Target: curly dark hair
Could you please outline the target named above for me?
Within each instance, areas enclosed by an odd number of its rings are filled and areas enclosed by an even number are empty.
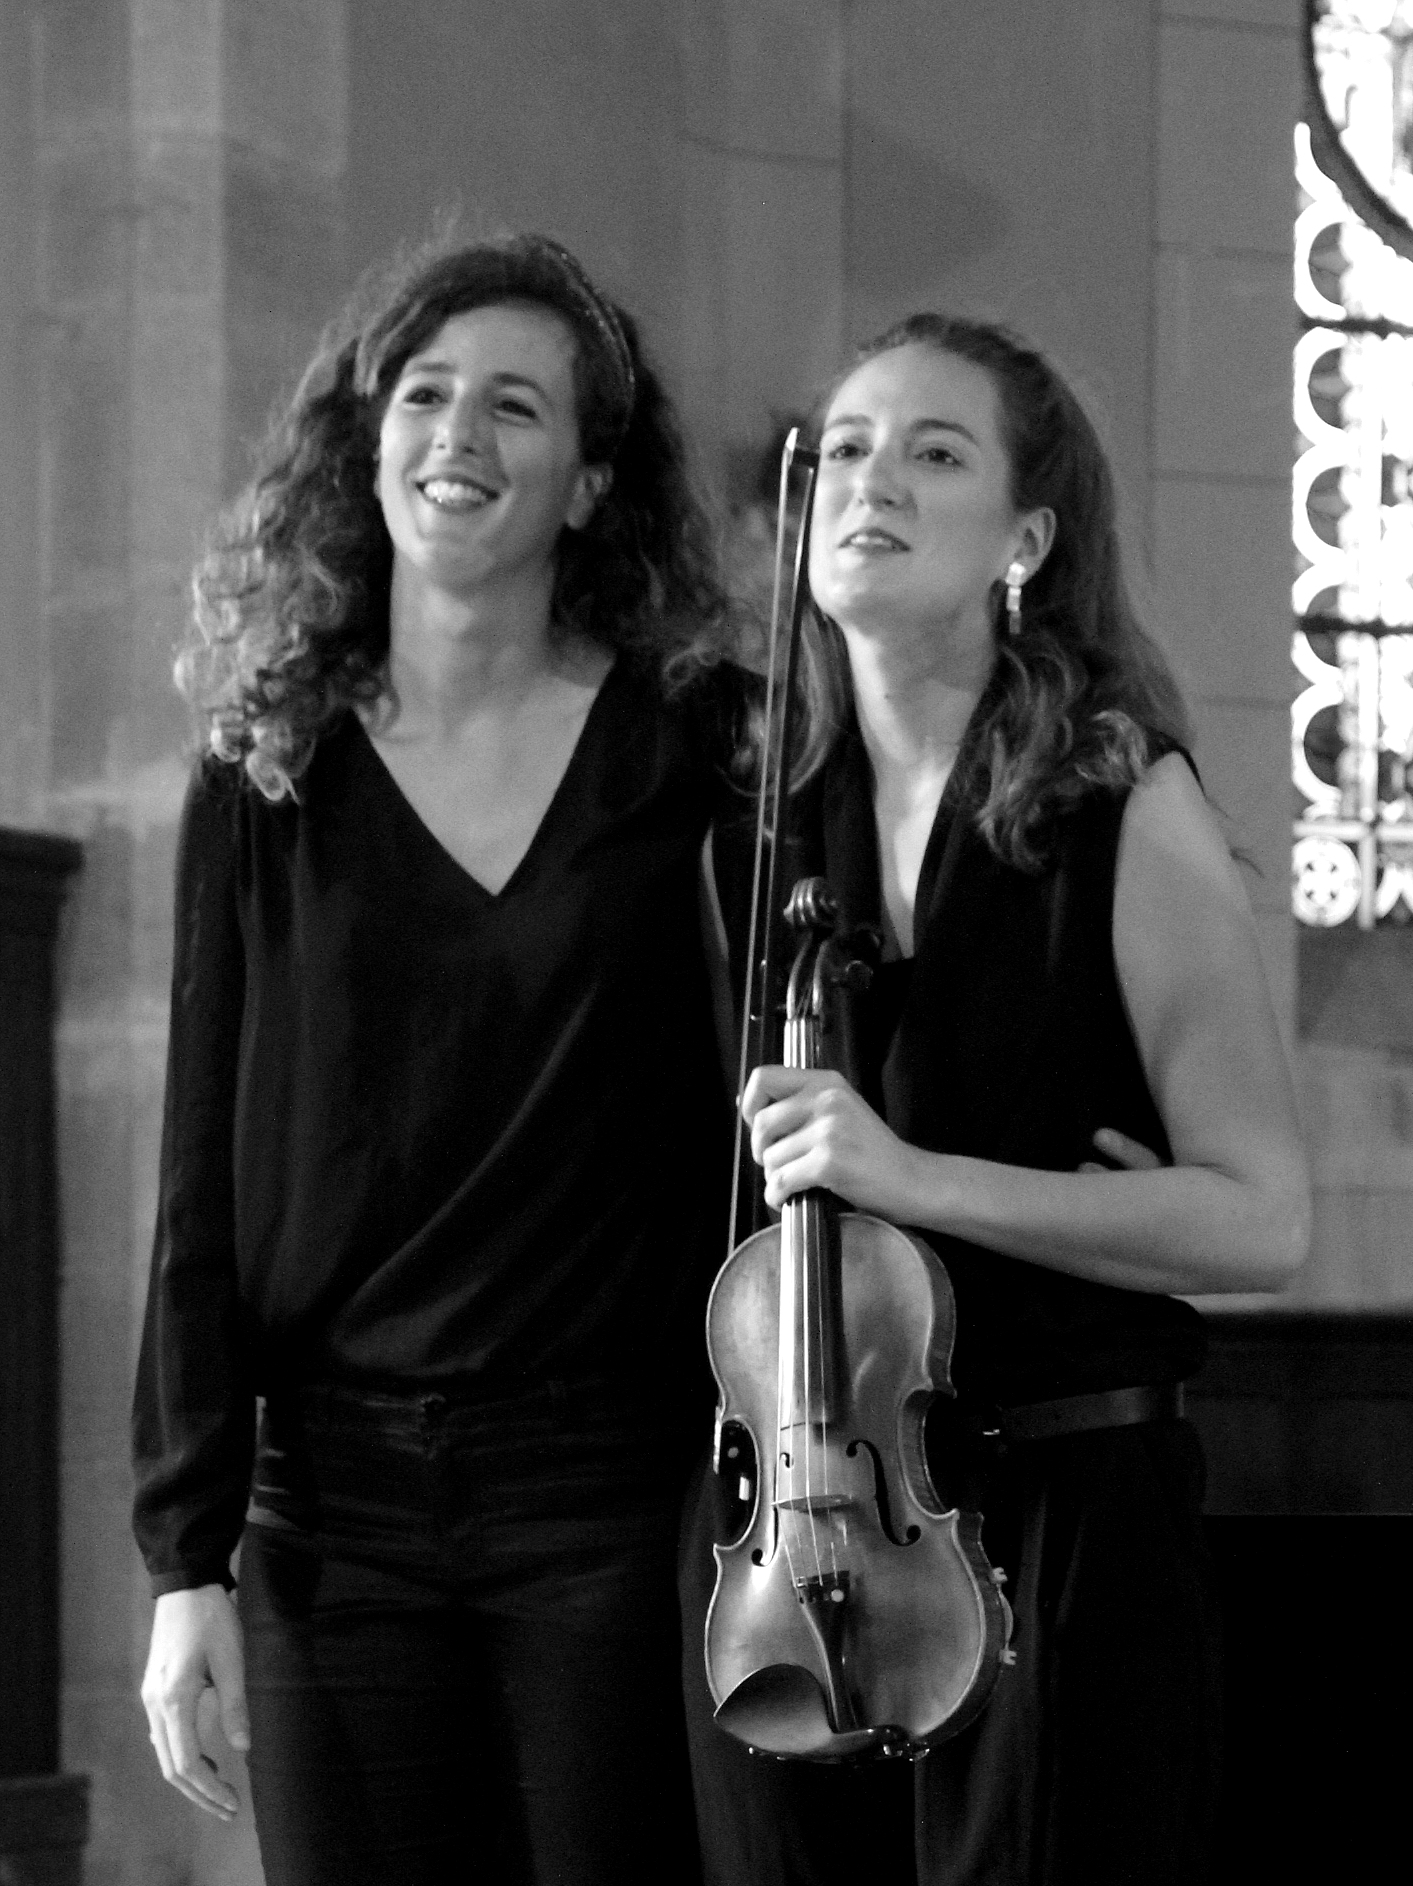
[[[1005,327],[936,313],[917,313],[863,345],[814,412],[815,439],[829,400],[857,367],[885,352],[914,343],[956,356],[986,370],[999,396],[1001,435],[1009,460],[1012,504],[1020,512],[1049,506],[1057,526],[1049,553],[1025,586],[1021,633],[1007,634],[1001,584],[994,595],[997,662],[968,727],[957,784],[976,808],[976,823],[996,856],[1025,871],[1041,868],[1056,818],[1093,788],[1116,790],[1132,785],[1160,753],[1191,742],[1179,687],[1162,653],[1137,620],[1122,568],[1112,475],[1096,430],[1073,391],[1040,353]],[[838,628],[816,609],[803,683],[810,731],[807,764],[817,763],[847,714],[848,665]]]
[[[193,576],[194,620],[176,664],[177,684],[206,723],[211,752],[242,767],[262,793],[275,800],[292,792],[322,732],[350,706],[388,700],[389,596],[393,551],[374,486],[375,447],[384,410],[402,368],[452,316],[480,306],[514,300],[545,306],[567,322],[576,340],[573,369],[583,459],[613,465],[612,483],[585,527],[560,538],[552,606],[553,624],[656,669],[669,693],[730,654],[726,602],[717,577],[712,532],[688,474],[685,447],[674,410],[627,314],[596,291],[574,258],[548,237],[520,234],[472,244],[430,243],[389,272],[368,281],[323,337],[287,408],[268,430],[251,482],[219,520]]]

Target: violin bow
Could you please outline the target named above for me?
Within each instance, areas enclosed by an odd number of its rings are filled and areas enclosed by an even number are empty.
[[[738,1075],[730,1217],[729,1250],[739,1241],[743,1169],[748,1163],[739,1099],[752,1069],[779,1057],[776,1040],[779,934],[785,916],[780,891],[781,855],[786,845],[786,815],[800,643],[807,590],[806,573],[818,452],[800,442],[799,427],[793,427],[785,440],[781,460],[772,599],[768,642],[763,754],[757,798],[752,887]],[[804,471],[801,512],[790,556],[790,505],[792,473]],[[752,1176],[749,1232],[759,1230],[768,1221],[762,1188]],[[786,645],[782,676],[780,654],[782,639]]]

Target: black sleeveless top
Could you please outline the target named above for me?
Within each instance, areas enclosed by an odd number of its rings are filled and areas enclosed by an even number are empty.
[[[1119,1129],[1169,1158],[1168,1140],[1145,1079],[1119,988],[1112,946],[1113,901],[1119,837],[1127,794],[1095,791],[1060,820],[1049,865],[1035,875],[1009,867],[989,849],[960,793],[948,787],[924,856],[916,904],[916,955],[908,964],[886,965],[856,1016],[860,1086],[903,1141],[928,1149],[1045,1170],[1072,1171],[1092,1155],[1091,1138],[1101,1125]],[[953,1282],[959,1315],[953,1374],[960,1395],[1004,1404],[1184,1378],[1199,1366],[1206,1346],[1201,1320],[1191,1306],[1172,1298],[1100,1284],[928,1232]],[[819,795],[823,863],[849,923],[879,922],[881,901],[872,773],[855,730],[835,749]]]

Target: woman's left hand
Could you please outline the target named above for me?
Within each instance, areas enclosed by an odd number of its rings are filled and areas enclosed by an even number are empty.
[[[771,1209],[779,1209],[790,1196],[810,1187],[825,1187],[854,1207],[906,1222],[916,1151],[898,1138],[839,1073],[829,1070],[801,1070],[765,1065],[753,1071],[741,1102],[743,1118],[750,1130],[752,1156],[765,1172],[765,1199]]]
[[[1082,1162],[1077,1169],[1083,1174],[1100,1174],[1116,1171],[1151,1171],[1161,1169],[1165,1163],[1158,1153],[1143,1143],[1115,1129],[1103,1127],[1094,1134],[1092,1144],[1102,1158]]]

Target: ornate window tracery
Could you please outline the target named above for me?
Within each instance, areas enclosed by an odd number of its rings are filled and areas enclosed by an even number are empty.
[[[1404,923],[1413,918],[1413,0],[1309,0],[1309,103],[1296,135],[1295,297],[1302,329],[1294,351],[1296,455],[1293,489],[1295,665],[1305,683],[1293,711],[1293,778],[1302,803],[1295,825],[1294,904],[1297,917],[1312,925]]]

